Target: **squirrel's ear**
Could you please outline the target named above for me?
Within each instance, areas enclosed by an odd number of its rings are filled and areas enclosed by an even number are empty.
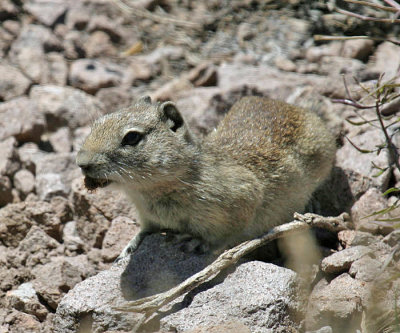
[[[148,96],[143,96],[138,99],[138,103],[149,104],[151,104],[152,100],[151,102],[151,97],[147,95]]]
[[[161,112],[163,118],[167,121],[171,122],[171,126],[170,129],[175,132],[181,127],[183,126],[184,122],[183,118],[173,102],[168,101],[163,103],[162,103],[159,108]]]

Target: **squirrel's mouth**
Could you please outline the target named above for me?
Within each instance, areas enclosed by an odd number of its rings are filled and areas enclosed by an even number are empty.
[[[94,178],[87,176],[85,176],[84,181],[85,186],[88,190],[92,191],[100,187],[101,188],[103,188],[109,185],[112,181],[107,179]]]

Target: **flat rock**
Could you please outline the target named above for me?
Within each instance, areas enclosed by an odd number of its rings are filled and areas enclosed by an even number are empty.
[[[75,162],[75,156],[71,153],[49,153],[47,154],[40,154],[33,159],[36,169],[36,192],[40,199],[47,201],[56,196],[68,196],[71,190],[71,184],[72,180],[80,176],[80,171]]]
[[[71,65],[69,75],[69,81],[72,86],[81,89],[90,94],[95,94],[99,89],[104,88],[118,86],[124,84],[130,85],[133,78],[130,71],[119,65],[111,63],[105,63],[100,61],[89,59],[81,59],[74,61]]]
[[[74,266],[63,257],[56,258],[52,258],[50,262],[43,265],[37,265],[31,270],[35,278],[32,283],[37,292],[47,303],[54,311],[56,309],[59,302],[64,295],[78,283],[82,280],[82,274],[78,266]]]
[[[374,259],[369,256],[364,256],[352,262],[349,272],[351,276],[359,280],[366,281],[373,281],[380,274],[381,262],[378,260]]]
[[[185,254],[176,247],[165,241],[165,237],[159,234],[154,234],[145,238],[138,250],[127,260],[80,283],[65,296],[58,306],[54,323],[55,331],[61,333],[76,332],[82,319],[90,323],[88,328],[100,333],[109,330],[130,330],[141,316],[136,314],[128,313],[122,314],[112,309],[113,306],[117,306],[129,300],[147,296],[167,290],[205,267],[210,259],[206,256],[196,256],[192,254]]]
[[[343,250],[335,253],[323,259],[321,263],[321,268],[324,272],[329,273],[338,274],[349,270],[350,267],[353,262],[368,254],[373,250],[365,246],[360,245],[358,246],[350,247]]]
[[[385,235],[390,233],[393,229],[393,225],[387,224],[377,221],[378,218],[389,218],[391,217],[390,213],[383,215],[376,215],[368,216],[376,212],[386,208],[389,206],[386,198],[382,197],[382,192],[375,188],[370,188],[353,206],[351,209],[351,214],[353,222],[357,230],[369,232],[375,234],[381,234]]]
[[[41,113],[46,116],[48,129],[53,130],[62,126],[67,126],[72,129],[91,123],[94,119],[98,118],[104,111],[103,105],[95,98],[85,93],[80,90],[69,87],[63,87],[52,85],[47,85],[43,86],[36,86],[31,89],[30,94],[31,99],[36,102]]]
[[[32,283],[28,282],[20,285],[17,289],[7,292],[6,300],[9,306],[25,313],[34,315],[40,320],[44,320],[46,317],[48,312],[45,306],[40,303],[37,295]]]
[[[300,86],[311,85],[315,86],[322,85],[324,81],[323,78],[316,75],[305,75],[280,71],[274,68],[265,65],[255,66],[245,65],[237,63],[231,64],[224,63],[218,67],[218,85],[221,89],[229,91],[234,90],[239,90],[244,87],[253,88],[260,94],[267,96],[272,96],[276,99],[284,100],[296,89]]]
[[[45,121],[43,116],[39,111],[35,102],[26,97],[20,97],[0,104],[0,141],[1,141],[13,135],[19,142],[25,142],[30,141],[37,142],[40,140],[40,136],[44,130]]]
[[[353,332],[360,327],[363,303],[367,290],[363,281],[353,279],[349,274],[345,273],[333,279],[330,283],[323,279],[315,286],[310,296],[308,306],[306,312],[306,328],[309,330],[315,330],[327,325],[331,326],[334,332],[345,332],[351,328]]]
[[[51,257],[55,255],[57,251],[53,251],[60,245],[56,240],[45,233],[40,227],[36,226],[32,226],[26,236],[19,244],[15,251],[10,252],[7,258],[9,263],[16,267],[21,266],[27,267],[31,269],[39,264],[45,264],[49,262]]]
[[[248,262],[237,267],[234,272],[228,275],[223,282],[194,296],[189,306],[162,319],[161,327],[166,330],[178,332],[184,332],[202,325],[217,325],[225,322],[238,321],[246,326],[253,332],[266,332],[271,333],[298,327],[297,316],[301,310],[301,302],[298,292],[296,275],[293,271],[267,263],[257,262]]]
[[[338,233],[338,238],[341,244],[344,248],[347,248],[351,246],[363,245],[364,246],[369,246],[379,241],[379,238],[375,235],[370,234],[372,233],[355,230],[343,230]]]
[[[67,9],[67,2],[64,0],[30,0],[24,3],[24,9],[29,13],[34,16],[37,20],[47,26],[53,26],[62,15],[64,15]]]
[[[16,247],[19,245],[20,241],[24,239],[32,225],[39,225],[47,234],[56,239],[60,239],[61,223],[66,221],[62,219],[60,212],[57,212],[51,204],[47,202],[37,201],[25,201],[23,202],[10,204],[0,209],[0,242],[7,246]]]

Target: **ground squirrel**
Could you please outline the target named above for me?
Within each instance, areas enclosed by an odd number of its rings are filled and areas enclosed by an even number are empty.
[[[136,249],[147,233],[163,230],[171,230],[193,238],[186,243],[191,250],[224,249],[245,240],[259,236],[275,226],[290,221],[294,212],[303,210],[312,193],[330,173],[335,154],[335,140],[318,116],[312,112],[277,100],[255,96],[243,98],[236,102],[217,128],[203,139],[194,136],[173,102],[152,103],[150,97],[143,97],[132,106],[104,116],[97,120],[77,156],[77,163],[82,169],[88,190],[106,186],[111,183],[124,190],[136,207],[141,223],[141,230],[124,249],[119,258],[124,257]]]

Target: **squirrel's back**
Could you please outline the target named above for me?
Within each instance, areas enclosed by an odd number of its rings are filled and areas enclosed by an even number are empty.
[[[319,117],[312,112],[286,103],[262,97],[245,97],[235,103],[218,127],[201,142],[193,134],[173,102],[152,103],[149,97],[145,97],[129,108],[101,118],[96,122],[77,157],[77,162],[85,175],[85,182],[88,188],[93,189],[113,183],[126,192],[137,208],[141,223],[141,231],[126,248],[121,257],[136,249],[146,233],[161,229],[170,229],[191,235],[214,247],[223,248],[260,235],[277,225],[290,221],[294,212],[302,210],[313,192],[322,181],[326,179],[333,164],[335,152],[335,140]]]
[[[331,167],[334,159],[336,147],[334,138],[320,118],[314,112],[277,100],[273,100],[265,97],[249,96],[241,99],[233,105],[229,112],[221,122],[215,131],[210,134],[206,139],[207,144],[216,147],[230,155],[239,163],[247,166],[255,171],[261,171],[268,172],[275,168],[282,169],[284,162],[289,156],[295,159],[295,163],[301,164],[310,174],[320,169],[322,178],[324,178]]]

